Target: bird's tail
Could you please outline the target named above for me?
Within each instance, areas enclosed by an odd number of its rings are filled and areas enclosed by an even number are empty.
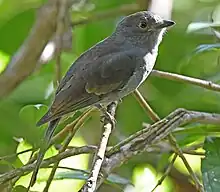
[[[29,184],[28,190],[29,192],[30,187],[31,187],[35,184],[37,177],[38,172],[41,164],[43,160],[45,154],[49,146],[53,135],[56,127],[59,122],[60,118],[59,118],[57,119],[56,119],[50,122],[48,127],[45,133],[44,138],[44,139],[40,148],[40,149],[36,162],[35,168],[32,174],[31,180]]]

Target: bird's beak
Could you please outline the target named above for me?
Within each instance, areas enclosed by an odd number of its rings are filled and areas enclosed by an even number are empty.
[[[157,29],[161,29],[164,28],[169,27],[175,24],[175,22],[171,20],[163,20],[163,21],[157,24],[156,27]]]

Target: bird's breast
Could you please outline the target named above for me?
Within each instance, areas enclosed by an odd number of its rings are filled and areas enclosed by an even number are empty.
[[[148,53],[143,57],[144,65],[143,64],[141,71],[140,69],[141,76],[142,74],[142,79],[140,83],[140,84],[144,82],[149,75],[153,68],[155,64],[157,56],[157,51],[153,51],[153,52]]]

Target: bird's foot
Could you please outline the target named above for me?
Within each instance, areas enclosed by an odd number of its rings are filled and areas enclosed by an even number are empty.
[[[115,116],[113,116],[109,113],[106,111],[101,115],[101,121],[103,124],[106,118],[112,125],[113,127],[114,128],[117,122],[115,118],[113,117]]]
[[[103,124],[106,118],[112,125],[114,129],[115,126],[116,124],[117,123],[115,118],[113,118],[115,117],[111,115],[106,109],[107,108],[105,108],[100,104],[96,104],[98,105],[94,105],[101,111],[102,114],[100,118],[100,120]]]

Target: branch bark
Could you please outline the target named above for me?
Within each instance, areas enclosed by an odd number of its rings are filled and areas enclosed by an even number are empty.
[[[9,63],[4,71],[0,76],[0,99],[8,95],[25,79],[31,74],[35,71],[36,67],[38,66],[40,57],[44,49],[47,44],[52,38],[56,30],[56,23],[57,19],[60,6],[59,5],[63,2],[60,0],[50,0],[40,8],[37,15],[36,21],[33,26],[27,38],[18,50],[11,59]],[[68,0],[68,8],[74,3],[76,3],[80,0]]]
[[[157,70],[153,70],[150,75],[153,76],[170,80],[179,81],[177,82],[189,83],[198,86],[203,87],[203,88],[215,91],[220,92],[220,85],[218,84],[216,84],[210,81],[203,80],[196,78],[186,76],[178,74],[167,72]]]
[[[79,191],[80,192],[94,192],[96,188],[96,185],[98,177],[103,161],[105,157],[105,154],[109,138],[113,128],[113,124],[106,119],[104,121],[103,128],[103,132],[101,140],[96,154],[94,159],[94,163],[90,174],[89,177],[86,182],[83,186]],[[116,110],[117,106],[117,102],[112,102],[107,108],[107,112],[112,116],[114,117],[115,115]]]

